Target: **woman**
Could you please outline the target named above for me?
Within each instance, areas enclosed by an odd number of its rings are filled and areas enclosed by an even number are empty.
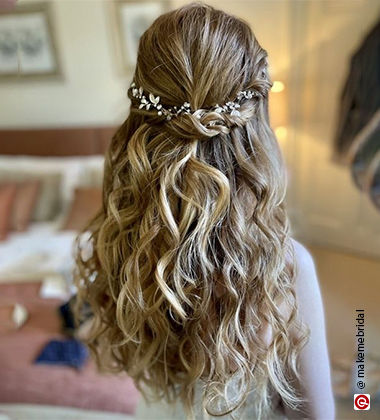
[[[90,258],[84,258],[82,248],[78,248],[78,286],[81,299],[90,303],[95,314],[89,343],[101,366],[128,372],[143,395],[137,410],[136,419],[207,418],[212,415],[243,419],[296,417],[329,420],[334,414],[322,302],[312,258],[304,247],[289,237],[289,226],[284,204],[286,188],[285,170],[277,143],[268,121],[268,95],[271,85],[267,70],[267,56],[245,22],[206,5],[192,4],[160,16],[143,35],[140,41],[136,70],[128,94],[131,102],[130,114],[114,136],[106,157],[103,208],[89,226],[94,252]]]

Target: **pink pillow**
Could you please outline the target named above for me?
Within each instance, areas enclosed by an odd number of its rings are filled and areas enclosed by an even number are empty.
[[[7,239],[8,234],[11,224],[11,218],[12,208],[14,201],[16,195],[17,187],[16,183],[5,183],[0,185],[0,241]]]
[[[40,180],[31,180],[17,183],[16,195],[13,204],[12,214],[11,221],[11,229],[18,231],[25,231],[28,227],[31,218],[35,209],[40,188]]]
[[[74,199],[67,219],[63,228],[63,230],[81,230],[97,212],[102,207],[102,189],[97,187],[79,187],[75,189]]]

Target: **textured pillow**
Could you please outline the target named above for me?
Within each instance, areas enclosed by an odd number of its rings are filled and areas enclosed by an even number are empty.
[[[36,205],[41,182],[38,180],[31,180],[33,181],[28,181],[17,183],[17,188],[12,210],[11,225],[11,229],[22,232],[26,230],[28,226]]]
[[[86,223],[94,216],[101,207],[102,203],[102,192],[101,188],[97,188],[76,188],[75,190],[74,197],[70,211],[68,217],[64,226],[62,230],[80,230],[85,227]]]
[[[12,207],[16,194],[17,187],[15,183],[5,183],[0,185],[0,241],[6,239],[8,235],[9,227],[10,229]]]
[[[62,208],[61,185],[61,174],[58,172],[41,172],[39,173],[35,170],[31,171],[7,168],[0,168],[0,182],[15,182],[38,181],[40,182],[40,189],[31,220],[36,221],[45,221],[54,219],[60,212]]]

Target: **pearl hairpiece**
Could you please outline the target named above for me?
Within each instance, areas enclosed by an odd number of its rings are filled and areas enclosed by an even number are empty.
[[[193,113],[189,102],[185,102],[179,107],[175,106],[166,108],[160,103],[160,96],[155,96],[151,93],[144,95],[144,91],[142,87],[137,87],[133,81],[130,86],[132,90],[132,96],[140,100],[139,109],[144,109],[149,110],[154,108],[159,116],[166,116],[166,120],[170,120],[174,117],[182,113]],[[234,101],[230,101],[223,105],[216,104],[216,105],[210,108],[210,110],[219,113],[229,112],[232,115],[240,116],[240,110],[239,112],[240,105],[239,103],[243,98],[250,99],[261,95],[258,92],[249,90],[244,91],[240,91]]]

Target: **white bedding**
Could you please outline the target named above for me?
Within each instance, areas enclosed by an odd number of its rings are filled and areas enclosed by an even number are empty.
[[[59,231],[60,221],[58,220],[53,222],[35,223],[31,225],[27,232],[17,233],[18,232],[11,233],[6,241],[0,242],[0,282],[19,281],[24,281],[44,278],[46,276],[54,274],[64,275],[71,270],[73,259],[72,252],[75,237],[77,233],[74,231]]]
[[[47,276],[58,274],[67,277],[73,263],[72,248],[76,232],[72,231],[59,231],[67,214],[72,200],[75,187],[80,186],[90,186],[101,185],[104,160],[104,156],[72,157],[55,157],[9,156],[0,155],[0,168],[14,171],[23,170],[42,172],[48,174],[53,170],[61,173],[62,179],[62,191],[63,207],[57,221],[32,223],[26,233],[11,232],[7,240],[0,242],[0,282],[19,281],[40,280]]]

